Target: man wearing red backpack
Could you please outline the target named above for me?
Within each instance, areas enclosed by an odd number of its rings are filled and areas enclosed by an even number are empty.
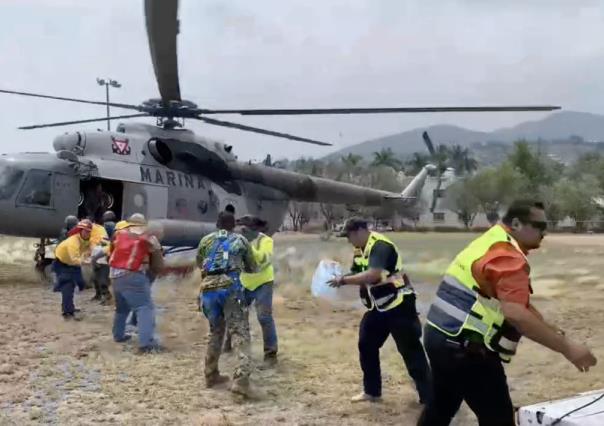
[[[110,274],[115,298],[115,312],[113,328],[113,337],[116,342],[123,342],[129,340],[130,336],[125,333],[127,317],[132,310],[136,314],[138,320],[139,350],[142,354],[160,350],[159,344],[155,338],[155,314],[153,301],[151,295],[151,284],[145,270],[145,260],[149,258],[149,268],[154,272],[160,271],[163,267],[163,259],[161,251],[161,246],[157,238],[149,234],[146,229],[147,222],[142,214],[133,214],[128,220],[128,226],[116,234],[111,246],[111,254],[109,263],[111,268]]]

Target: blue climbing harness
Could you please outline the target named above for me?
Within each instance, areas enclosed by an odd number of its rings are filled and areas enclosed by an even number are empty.
[[[218,232],[218,236],[213,243],[208,259],[204,265],[204,270],[207,274],[212,275],[222,274],[228,272],[229,255],[230,243],[228,237],[228,233],[222,230]],[[219,248],[221,248],[222,252],[219,252]]]

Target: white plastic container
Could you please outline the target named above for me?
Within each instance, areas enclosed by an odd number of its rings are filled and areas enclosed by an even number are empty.
[[[518,426],[551,426],[558,418],[564,417],[555,425],[560,426],[600,426],[604,425],[604,389],[588,392],[564,399],[544,402],[520,408],[518,412]],[[588,404],[588,406],[580,408]]]

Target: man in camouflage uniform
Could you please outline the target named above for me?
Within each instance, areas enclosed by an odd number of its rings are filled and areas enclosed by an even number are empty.
[[[250,333],[247,308],[244,298],[244,292],[240,279],[241,271],[255,272],[256,264],[250,244],[244,237],[233,232],[235,225],[235,217],[227,212],[221,212],[218,217],[217,226],[218,230],[202,238],[198,247],[197,263],[201,270],[202,278],[199,299],[200,308],[208,320],[210,327],[210,336],[206,353],[204,373],[207,388],[228,381],[228,377],[219,374],[218,364],[226,328],[230,330],[234,349],[240,361],[233,374],[232,392],[245,397],[251,396],[249,377],[251,373]]]

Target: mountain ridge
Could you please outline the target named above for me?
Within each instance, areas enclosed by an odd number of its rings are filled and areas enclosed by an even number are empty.
[[[509,144],[520,139],[525,139],[529,141],[551,142],[558,141],[580,141],[597,142],[604,141],[604,115],[585,112],[569,111],[561,111],[549,115],[539,120],[522,122],[514,126],[499,129],[489,132],[477,131],[453,125],[439,124],[410,130],[365,141],[339,150],[324,157],[326,159],[336,159],[350,153],[368,157],[380,150],[390,148],[396,155],[405,157],[415,152],[426,152],[422,139],[421,134],[426,130],[435,144],[443,144],[450,145],[457,144],[467,147],[492,143],[504,143]]]

